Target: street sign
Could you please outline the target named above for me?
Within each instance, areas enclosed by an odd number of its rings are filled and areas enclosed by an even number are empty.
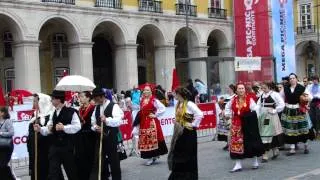
[[[235,62],[234,60],[235,66],[235,71],[251,71],[249,72],[256,71],[260,71],[261,69],[261,57],[235,57]]]

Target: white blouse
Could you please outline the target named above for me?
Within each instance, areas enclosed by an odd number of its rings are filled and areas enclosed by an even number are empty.
[[[285,103],[280,94],[276,92],[272,91],[271,91],[267,93],[263,93],[262,95],[259,99],[257,104],[259,107],[259,109],[263,107],[264,101],[264,99],[262,103],[261,102],[261,98],[267,98],[268,96],[272,96],[271,97],[275,102],[276,106],[272,113],[277,113],[282,112],[285,107]]]
[[[199,127],[202,120],[204,116],[202,111],[200,110],[196,104],[190,101],[188,101],[187,106],[187,108],[186,113],[191,114],[194,116],[194,121],[192,122],[192,126],[195,127]]]
[[[233,113],[232,108],[232,102],[233,102],[235,98],[234,98],[226,104],[225,111],[225,116],[230,117],[232,117]],[[253,99],[251,97],[250,102],[250,103],[249,107],[251,111],[256,111],[258,114],[259,109],[259,105],[258,107],[257,105]],[[237,97],[236,95],[235,97]]]

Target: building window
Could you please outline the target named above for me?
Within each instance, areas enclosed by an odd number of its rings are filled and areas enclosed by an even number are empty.
[[[56,85],[64,76],[69,75],[69,68],[65,67],[58,67],[56,68],[55,69],[54,74],[55,82],[54,80],[55,84],[53,85]]]
[[[4,31],[3,38],[3,49],[4,57],[12,57],[12,46],[13,38],[11,32],[7,31],[5,33]]]
[[[68,56],[67,38],[64,33],[58,33],[53,36],[53,57],[56,58],[67,58]]]
[[[5,83],[5,90],[6,92],[10,92],[14,89],[14,85],[15,73],[13,68],[9,68],[11,69],[7,69],[4,71]]]
[[[304,4],[300,5],[300,22],[302,27],[306,27],[306,28],[310,27],[310,29],[312,25],[311,18],[311,3],[307,4]]]
[[[220,0],[211,0],[211,8],[221,8],[221,5]]]
[[[138,44],[137,49],[137,58],[140,59],[145,59],[146,55],[145,45],[144,40],[142,37],[138,36],[137,43]]]

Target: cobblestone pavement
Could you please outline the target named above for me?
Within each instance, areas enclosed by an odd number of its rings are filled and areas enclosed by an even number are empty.
[[[267,163],[262,164],[258,170],[251,170],[251,159],[244,160],[243,167],[244,168],[242,172],[234,173],[227,172],[233,167],[233,162],[229,157],[228,152],[222,150],[222,147],[226,144],[223,142],[211,141],[211,138],[199,138],[198,154],[199,160],[199,179],[202,180],[260,180],[280,180],[284,179],[289,180],[315,180],[320,179],[320,146],[319,141],[309,143],[310,147],[310,154],[307,155],[303,154],[303,150],[299,150],[295,156],[286,157],[282,150],[281,155],[277,160],[271,160]],[[121,162],[123,180],[165,180],[169,176],[169,172],[166,161],[166,156],[162,156],[157,164],[150,166],[144,166],[145,160],[135,157],[131,157]],[[23,180],[29,180],[27,173],[27,167],[16,169],[15,170],[16,175]],[[301,149],[304,146],[300,145]]]

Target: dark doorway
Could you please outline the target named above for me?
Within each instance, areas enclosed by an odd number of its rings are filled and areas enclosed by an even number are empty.
[[[95,83],[97,87],[114,88],[114,78],[113,73],[114,75],[113,64],[113,59],[112,48],[110,44],[105,38],[101,37],[97,37],[93,38],[93,42],[94,42],[92,50],[93,58],[93,63],[94,83]]]

